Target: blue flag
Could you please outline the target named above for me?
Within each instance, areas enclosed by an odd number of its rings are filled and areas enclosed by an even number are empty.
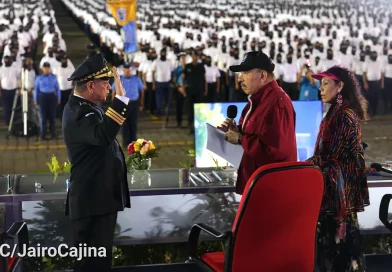
[[[138,46],[136,36],[136,22],[134,21],[132,21],[128,23],[123,27],[125,39],[124,40],[124,49],[125,53],[132,53],[138,51]]]

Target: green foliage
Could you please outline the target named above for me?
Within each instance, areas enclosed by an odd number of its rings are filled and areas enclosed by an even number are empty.
[[[219,167],[219,163],[217,159],[215,159],[212,155],[211,157],[217,169]]]
[[[69,160],[60,165],[60,164],[57,159],[56,156],[52,155],[52,157],[51,162],[46,162],[46,164],[48,167],[50,172],[54,174],[54,181],[52,182],[56,182],[59,173],[70,173],[71,169],[71,165]]]
[[[195,167],[194,162],[196,155],[195,150],[194,148],[190,148],[186,150],[185,151],[187,155],[193,159],[190,159],[184,162],[179,162],[179,165],[183,168],[190,168]]]

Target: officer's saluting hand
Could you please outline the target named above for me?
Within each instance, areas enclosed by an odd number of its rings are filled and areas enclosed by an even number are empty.
[[[121,82],[119,73],[117,67],[113,66],[112,68],[113,74],[115,80],[115,84],[116,88],[115,87],[116,95],[121,96],[125,96],[126,93],[123,87]]]

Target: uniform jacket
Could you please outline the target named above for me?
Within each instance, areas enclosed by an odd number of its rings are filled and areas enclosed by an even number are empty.
[[[239,123],[239,129],[242,133],[241,142],[244,152],[238,171],[238,177],[236,187],[236,192],[241,195],[248,180],[255,171],[260,167],[264,165],[279,162],[297,161],[297,153],[295,127],[295,119],[296,115],[291,100],[288,96],[278,85],[276,81],[272,81],[259,91],[248,98],[249,102],[243,109]]]
[[[66,213],[72,220],[97,215],[102,215],[124,210],[125,207],[130,208],[130,202],[129,189],[127,183],[127,170],[124,155],[116,138],[122,124],[125,120],[130,110],[128,106],[116,97],[105,114],[96,104],[71,94],[70,100],[65,107],[63,115],[63,132],[71,167],[70,185],[67,197]]]

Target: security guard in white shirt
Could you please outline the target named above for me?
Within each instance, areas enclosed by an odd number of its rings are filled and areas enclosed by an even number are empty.
[[[384,89],[384,66],[381,61],[377,60],[378,56],[376,51],[372,51],[370,57],[370,61],[367,62],[364,69],[363,78],[364,89],[365,89],[369,103],[371,116],[377,115],[378,111],[378,102],[380,95],[382,89]]]
[[[12,110],[13,103],[17,89],[18,89],[18,83],[20,75],[20,67],[19,69],[13,65],[12,58],[9,56],[4,56],[3,61],[4,65],[0,69],[0,89],[1,93],[4,112],[4,117],[5,125],[8,126],[10,122]]]
[[[361,86],[361,89],[364,95],[366,96],[366,94],[364,90],[363,80],[363,76],[365,65],[364,66],[365,62],[366,55],[364,51],[360,52],[359,58],[355,58],[352,63],[351,71],[356,75],[357,79]]]
[[[67,56],[65,55],[60,56],[61,63],[58,67],[54,68],[53,72],[56,76],[58,81],[61,93],[61,101],[59,111],[60,120],[62,120],[64,108],[66,104],[67,104],[72,93],[73,88],[74,86],[71,81],[68,81],[68,77],[69,79],[73,73],[74,73],[75,69],[72,64],[72,66],[68,65],[69,60]]]
[[[206,58],[205,65],[205,74],[208,87],[208,94],[206,98],[206,102],[208,103],[212,103],[216,102],[217,98],[218,98],[219,92],[218,86],[220,86],[220,72],[218,68],[214,65],[212,64],[212,60],[211,56],[207,56]]]

